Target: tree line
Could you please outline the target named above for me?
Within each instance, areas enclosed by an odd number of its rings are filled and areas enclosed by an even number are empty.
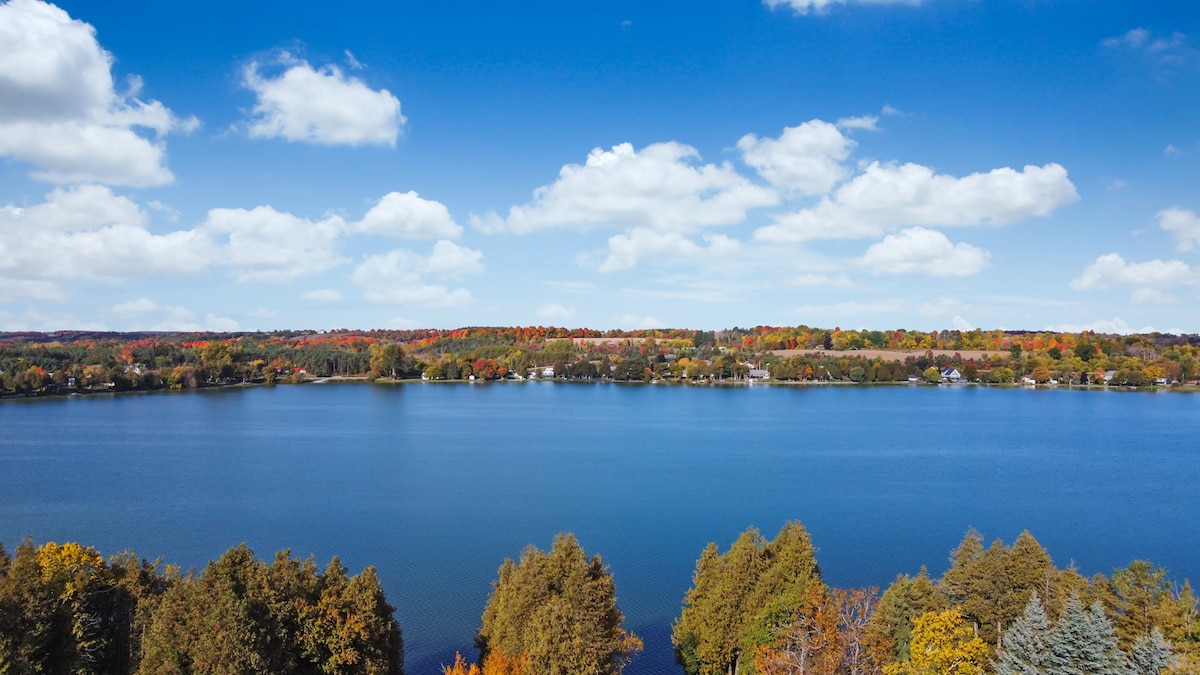
[[[775,381],[893,382],[928,376],[930,368],[958,368],[966,381],[1007,384],[1025,377],[1034,382],[1144,386],[1160,383],[1195,383],[1200,376],[1200,336],[1140,335],[999,331],[846,331],[803,327],[761,327],[720,331],[661,330],[620,332],[538,327],[489,328],[483,327],[450,330],[233,333],[0,333],[0,397],[111,391],[195,388],[243,383],[299,383],[315,378],[338,376],[372,379],[491,380],[530,376],[588,380],[712,382],[745,379],[753,370],[766,371]],[[860,354],[857,350],[870,348],[898,350],[885,357]],[[816,350],[797,354],[786,349]]]
[[[750,527],[723,552],[712,542],[701,553],[671,636],[678,662],[689,675],[1175,675],[1200,672],[1200,608],[1188,582],[1174,583],[1163,569],[1144,561],[1086,579],[1073,568],[1058,568],[1028,531],[1008,545],[998,539],[985,548],[981,535],[971,530],[951,555],[949,569],[936,580],[926,570],[898,576],[881,594],[878,588],[839,589],[825,583],[810,536],[799,522],[788,522],[771,541]],[[396,675],[404,672],[402,634],[372,567],[351,577],[335,556],[324,569],[281,550],[270,563],[258,559],[244,544],[233,548],[197,573],[123,554],[104,559],[94,549],[74,543],[34,545],[25,540],[11,557],[0,545],[0,673],[303,673]],[[625,629],[611,572],[598,555],[588,556],[572,534],[558,534],[547,552],[532,546],[500,566],[476,634],[477,663],[458,655],[442,675],[618,675],[643,647],[642,639]]]

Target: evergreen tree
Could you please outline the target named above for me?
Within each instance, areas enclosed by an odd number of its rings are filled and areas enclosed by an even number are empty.
[[[1095,603],[1089,608],[1085,608],[1076,596],[1067,601],[1063,615],[1051,634],[1051,643],[1046,672],[1050,675],[1129,675],[1125,655],[1119,650],[1115,631],[1099,603]]]
[[[1134,643],[1129,655],[1129,662],[1131,675],[1159,675],[1170,661],[1172,652],[1171,646],[1156,627],[1149,635],[1139,637]]]
[[[1022,617],[1015,621],[1003,635],[1002,645],[993,664],[996,675],[1039,675],[1044,672],[1049,653],[1050,626],[1046,614],[1036,593],[1030,598]]]
[[[917,576],[899,575],[883,594],[866,630],[867,647],[873,661],[880,666],[907,660],[910,656],[910,643],[916,618],[929,612],[938,611],[946,608],[944,597],[938,592],[923,566]]]
[[[708,675],[753,670],[752,657],[757,647],[771,643],[797,618],[807,598],[811,583],[821,581],[810,536],[799,522],[792,521],[785,524],[774,540],[768,543],[753,526],[742,533],[725,554],[720,554],[715,544],[708,544],[698,561],[692,587],[686,594],[681,615],[674,624],[672,637],[678,662],[691,674]]]
[[[503,562],[482,618],[482,625],[476,639],[486,671],[489,657],[497,653],[519,659],[526,657],[529,671],[551,675],[608,675],[620,673],[633,654],[641,649],[640,639],[622,629],[623,616],[616,604],[615,589],[611,573],[597,555],[589,559],[573,535],[559,534],[548,553],[531,546],[526,549],[518,563],[508,559]]]

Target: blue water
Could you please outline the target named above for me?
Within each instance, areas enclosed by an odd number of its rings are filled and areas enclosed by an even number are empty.
[[[969,526],[1008,542],[1028,528],[1062,567],[1073,562],[1085,576],[1146,558],[1168,568],[1174,577],[1200,580],[1200,396],[1182,394],[952,387],[773,387],[727,388],[519,383],[468,385],[410,383],[398,386],[334,384],[5,402],[0,405],[0,538],[11,550],[20,539],[88,542],[107,554],[129,549],[145,557],[199,567],[243,540],[265,559],[283,547],[324,564],[336,553],[352,571],[375,564],[403,628],[409,673],[434,673],[459,650],[473,655],[472,640],[498,565],[530,543],[546,549],[557,531],[573,531],[589,553],[600,553],[613,572],[626,622],[647,645],[627,673],[676,673],[668,636],[700,550],[711,540],[724,548],[750,524],[771,537],[788,518],[801,520],[812,534],[827,581],[838,586],[887,585],[899,572],[914,573],[924,563],[937,576]]]

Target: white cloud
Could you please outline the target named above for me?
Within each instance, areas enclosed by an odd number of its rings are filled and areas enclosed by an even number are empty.
[[[832,5],[846,4],[877,5],[904,5],[915,6],[921,4],[922,0],[763,0],[764,4],[771,9],[776,9],[780,7],[789,7],[796,15],[806,15],[810,13],[822,14],[827,12]]]
[[[136,300],[118,304],[112,307],[112,311],[118,314],[125,315],[135,315],[151,313],[159,310],[159,305],[145,297],[141,297]]]
[[[845,120],[836,125],[815,119],[794,127],[786,127],[778,139],[766,138],[760,139],[752,133],[742,137],[736,145],[743,155],[743,161],[771,184],[781,189],[807,195],[824,194],[849,175],[849,171],[842,163],[856,144],[844,136],[838,128]]]
[[[244,313],[244,316],[254,318],[271,318],[278,317],[281,313],[277,310],[270,309],[261,307]]]
[[[13,0],[0,6],[0,153],[33,165],[32,177],[51,182],[94,182],[134,186],[160,185],[173,181],[173,174],[165,167],[165,145],[161,138],[172,131],[190,132],[200,124],[195,118],[180,121],[159,101],[144,102],[136,97],[142,83],[135,77],[130,79],[125,94],[115,91],[111,73],[113,56],[97,43],[93,26],[74,19],[56,6],[36,0]],[[154,131],[154,140],[141,136],[134,128]]]
[[[982,270],[989,256],[989,252],[964,243],[954,244],[942,233],[915,226],[887,236],[882,241],[871,246],[860,260],[861,264],[870,268],[877,274],[893,274],[922,273],[937,277],[970,276]]]
[[[0,208],[0,279],[17,280],[125,279],[160,274],[185,275],[200,272],[211,263],[213,255],[211,240],[197,231],[177,231],[162,235],[152,234],[145,226],[146,216],[132,201],[115,195],[106,187],[85,185],[67,189],[55,189],[46,196],[46,202],[25,208],[10,205]]]
[[[549,320],[567,320],[574,316],[575,312],[574,307],[566,307],[560,304],[554,303],[547,303],[538,308],[537,312],[537,316],[542,319]]]
[[[315,302],[337,302],[342,300],[342,296],[341,292],[335,289],[319,289],[315,290],[302,292],[299,297],[303,300]]]
[[[1145,45],[1150,35],[1148,30],[1140,27],[1132,29],[1120,36],[1107,38],[1101,43],[1108,48],[1116,48],[1122,46],[1134,49],[1139,49]]]
[[[46,195],[46,202],[25,208],[8,205],[0,208],[0,224],[6,232],[21,228],[31,234],[35,231],[75,231],[93,229],[99,225],[117,223],[128,225],[143,225],[147,219],[145,213],[129,198],[114,195],[109,188],[96,185],[82,185],[69,188],[57,188]]]
[[[836,125],[839,129],[850,130],[858,130],[879,131],[878,125],[879,117],[871,115],[843,118],[837,121]]]
[[[259,62],[250,62],[243,71],[243,86],[255,92],[257,98],[252,117],[248,122],[248,133],[253,138],[274,138],[327,145],[384,145],[393,147],[406,120],[400,111],[401,102],[386,89],[373,90],[357,78],[347,76],[333,64],[318,69],[283,52],[279,62],[288,68],[275,78],[259,74]]]
[[[665,323],[658,319],[652,316],[641,316],[633,314],[618,314],[613,317],[617,325],[625,329],[648,329],[661,328],[665,327]]]
[[[955,315],[952,320],[952,324],[955,329],[961,331],[969,331],[973,330],[977,327],[971,322],[959,315]]]
[[[521,234],[549,228],[589,229],[596,228],[647,228],[662,231],[691,232],[707,226],[727,225],[741,222],[749,209],[775,204],[779,200],[773,191],[755,185],[735,171],[730,165],[698,164],[699,154],[693,147],[674,142],[652,144],[637,152],[629,142],[617,145],[610,150],[593,149],[584,165],[572,164],[563,166],[555,183],[536,189],[531,203],[512,207],[504,220],[493,214],[483,218],[473,217],[472,222],[477,228],[489,231],[506,230]]]
[[[235,268],[238,281],[284,282],[309,274],[330,269],[348,261],[336,252],[336,241],[345,229],[345,223],[339,216],[331,216],[316,222],[276,210],[269,206],[259,206],[251,210],[221,208],[211,209],[199,229],[218,239],[225,238],[218,257],[219,263]]]
[[[1080,276],[1070,282],[1070,287],[1077,290],[1101,290],[1119,286],[1131,286],[1141,288],[1165,288],[1194,283],[1198,280],[1196,274],[1185,262],[1177,260],[1164,261],[1157,259],[1142,263],[1128,263],[1118,253],[1109,253],[1099,257],[1085,268]]]
[[[364,296],[369,302],[417,307],[445,308],[462,306],[474,302],[470,291],[464,288],[450,289],[446,286],[426,283],[424,277],[428,275],[444,280],[455,279],[468,274],[478,274],[483,271],[482,252],[459,246],[449,241],[443,240],[436,243],[430,255],[423,256],[407,249],[396,249],[384,254],[369,256],[352,272],[351,279],[364,288]]]
[[[1173,207],[1160,211],[1157,215],[1159,226],[1164,230],[1172,233],[1176,240],[1178,251],[1191,251],[1200,241],[1200,219],[1194,211],[1177,207]]]
[[[407,239],[454,239],[461,234],[463,228],[454,222],[447,208],[439,202],[423,199],[414,191],[404,193],[390,192],[379,200],[366,214],[363,219],[351,225],[354,230],[365,233],[387,235]]]
[[[612,272],[628,270],[636,266],[639,260],[645,258],[665,259],[669,258],[721,257],[730,255],[740,250],[740,243],[724,235],[706,235],[702,237],[708,246],[701,246],[678,232],[658,232],[644,228],[634,228],[628,232],[611,237],[608,241],[609,252],[607,257],[599,266],[599,272]]]
[[[1169,156],[1181,154],[1183,152],[1179,148],[1172,144],[1168,144],[1163,152],[1164,155]]]
[[[774,224],[760,228],[755,233],[755,239],[773,242],[797,242],[814,239],[871,237],[901,226],[965,226],[983,224],[1005,224],[1028,217],[1048,215],[1058,207],[1075,201],[1079,198],[1063,167],[1052,163],[1042,167],[1028,166],[1019,172],[1011,168],[1001,168],[960,178],[936,174],[930,168],[911,163],[900,165],[871,162],[862,173],[840,187],[814,207],[776,217]]]
[[[347,60],[347,64],[354,70],[363,70],[365,67],[355,56],[349,49],[345,49],[344,54]]]
[[[1104,46],[1110,48],[1116,48],[1123,47],[1135,51],[1144,51],[1154,54],[1160,54],[1177,50],[1186,44],[1186,35],[1181,32],[1173,32],[1170,36],[1152,39],[1152,33],[1147,29],[1139,27],[1130,30],[1121,36],[1111,37],[1101,41]]]
[[[1172,304],[1178,302],[1177,298],[1154,288],[1137,288],[1131,293],[1130,302],[1137,304]]]
[[[853,283],[849,277],[845,274],[832,275],[822,274],[807,273],[795,276],[790,280],[790,284],[794,286],[808,288],[849,288],[853,287]]]
[[[903,116],[905,113],[899,109],[890,105],[885,104],[881,110],[882,114],[892,116]]]

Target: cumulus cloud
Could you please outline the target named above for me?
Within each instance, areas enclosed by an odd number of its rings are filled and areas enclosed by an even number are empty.
[[[611,150],[593,149],[584,165],[572,164],[563,166],[555,183],[538,188],[529,204],[512,207],[504,219],[494,215],[472,219],[475,226],[486,231],[508,231],[522,234],[549,228],[564,228],[582,230],[601,228],[645,228],[659,231],[690,232],[709,226],[729,225],[743,220],[748,210],[777,203],[778,198],[773,191],[755,185],[728,165],[699,164],[700,154],[692,147],[674,142],[654,143],[637,152],[629,142],[613,146]]]
[[[7,282],[43,280],[125,279],[160,274],[184,275],[197,273],[207,267],[212,259],[212,246],[207,237],[195,231],[178,231],[160,235],[151,233],[145,226],[147,216],[129,199],[115,195],[106,186],[84,185],[50,192],[43,203],[28,207],[7,206],[0,208],[0,278]]]
[[[1200,241],[1200,219],[1194,211],[1177,207],[1161,210],[1157,215],[1159,226],[1164,230],[1171,233],[1175,237],[1177,244],[1177,249],[1181,251],[1191,251]]]
[[[786,127],[779,138],[759,138],[751,133],[740,139],[737,145],[743,156],[743,161],[771,184],[781,189],[805,195],[824,194],[849,175],[849,171],[842,163],[856,144],[844,136],[838,127],[844,120],[837,125],[815,119],[794,127]],[[862,122],[852,122],[860,127]]]
[[[960,277],[974,275],[983,269],[989,256],[989,252],[964,243],[954,244],[941,232],[918,227],[913,227],[885,237],[882,241],[871,246],[859,262],[877,274],[896,274],[921,273],[939,277]]]
[[[741,248],[738,242],[724,235],[704,235],[703,239],[708,246],[701,246],[678,232],[658,232],[645,228],[634,228],[628,232],[611,237],[608,241],[609,252],[607,257],[599,266],[599,272],[613,272],[633,269],[642,258],[685,258],[726,256],[737,252]]]
[[[547,303],[538,308],[537,315],[541,319],[554,321],[559,320],[566,320],[574,316],[575,311],[573,307],[566,307],[557,303]]]
[[[34,179],[60,183],[91,182],[142,187],[172,182],[173,175],[165,166],[165,145],[162,138],[172,131],[190,132],[200,124],[195,118],[177,119],[163,103],[137,99],[142,81],[131,77],[123,94],[115,90],[111,72],[113,56],[98,44],[93,26],[71,18],[64,10],[39,0],[14,0],[0,5],[0,154],[32,165]],[[136,129],[152,131],[153,139],[141,135]]]
[[[413,190],[405,193],[391,192],[384,196],[367,212],[362,220],[352,224],[353,229],[359,232],[392,236],[407,239],[453,239],[461,235],[462,229],[452,218],[447,208],[440,202],[423,199]]]
[[[308,63],[283,52],[278,63],[287,69],[276,77],[264,75],[259,71],[264,65],[254,60],[243,69],[243,86],[253,91],[257,98],[247,129],[251,138],[281,138],[285,140],[326,145],[383,145],[393,147],[407,119],[401,113],[401,102],[386,89],[373,90],[358,78],[346,76],[338,67],[331,64],[316,70]]]
[[[368,256],[354,270],[350,278],[364,288],[364,296],[369,302],[419,307],[445,308],[462,306],[474,302],[470,291],[464,288],[451,289],[444,285],[427,283],[425,276],[431,276],[443,281],[460,279],[462,276],[483,273],[482,252],[457,245],[447,240],[437,241],[428,257],[406,249],[396,249],[384,254]]]
[[[922,0],[763,0],[764,5],[773,10],[782,7],[790,8],[796,15],[825,14],[833,5],[848,4],[875,5],[904,5],[915,6],[921,4]]]
[[[1048,215],[1060,206],[1076,201],[1079,197],[1063,166],[1051,163],[1041,167],[1027,165],[1021,172],[1010,168],[1001,168],[960,178],[935,173],[928,167],[910,163],[901,165],[872,162],[864,171],[811,208],[778,216],[773,224],[757,229],[755,239],[773,242],[798,242],[815,239],[871,237],[902,226],[964,226],[984,224],[1005,224],[1029,217]]]
[[[1184,262],[1177,260],[1164,261],[1157,259],[1141,263],[1128,263],[1118,253],[1109,253],[1099,257],[1085,268],[1080,276],[1070,282],[1070,287],[1077,290],[1102,290],[1120,286],[1131,286],[1141,288],[1168,288],[1176,286],[1195,283],[1197,279],[1195,272]]]
[[[331,216],[316,222],[274,209],[269,206],[259,206],[249,210],[224,208],[211,209],[198,230],[215,238],[220,247],[219,262],[234,268],[239,281],[286,282],[302,276],[330,269],[348,261],[336,252],[336,242],[347,226],[339,216]]]

